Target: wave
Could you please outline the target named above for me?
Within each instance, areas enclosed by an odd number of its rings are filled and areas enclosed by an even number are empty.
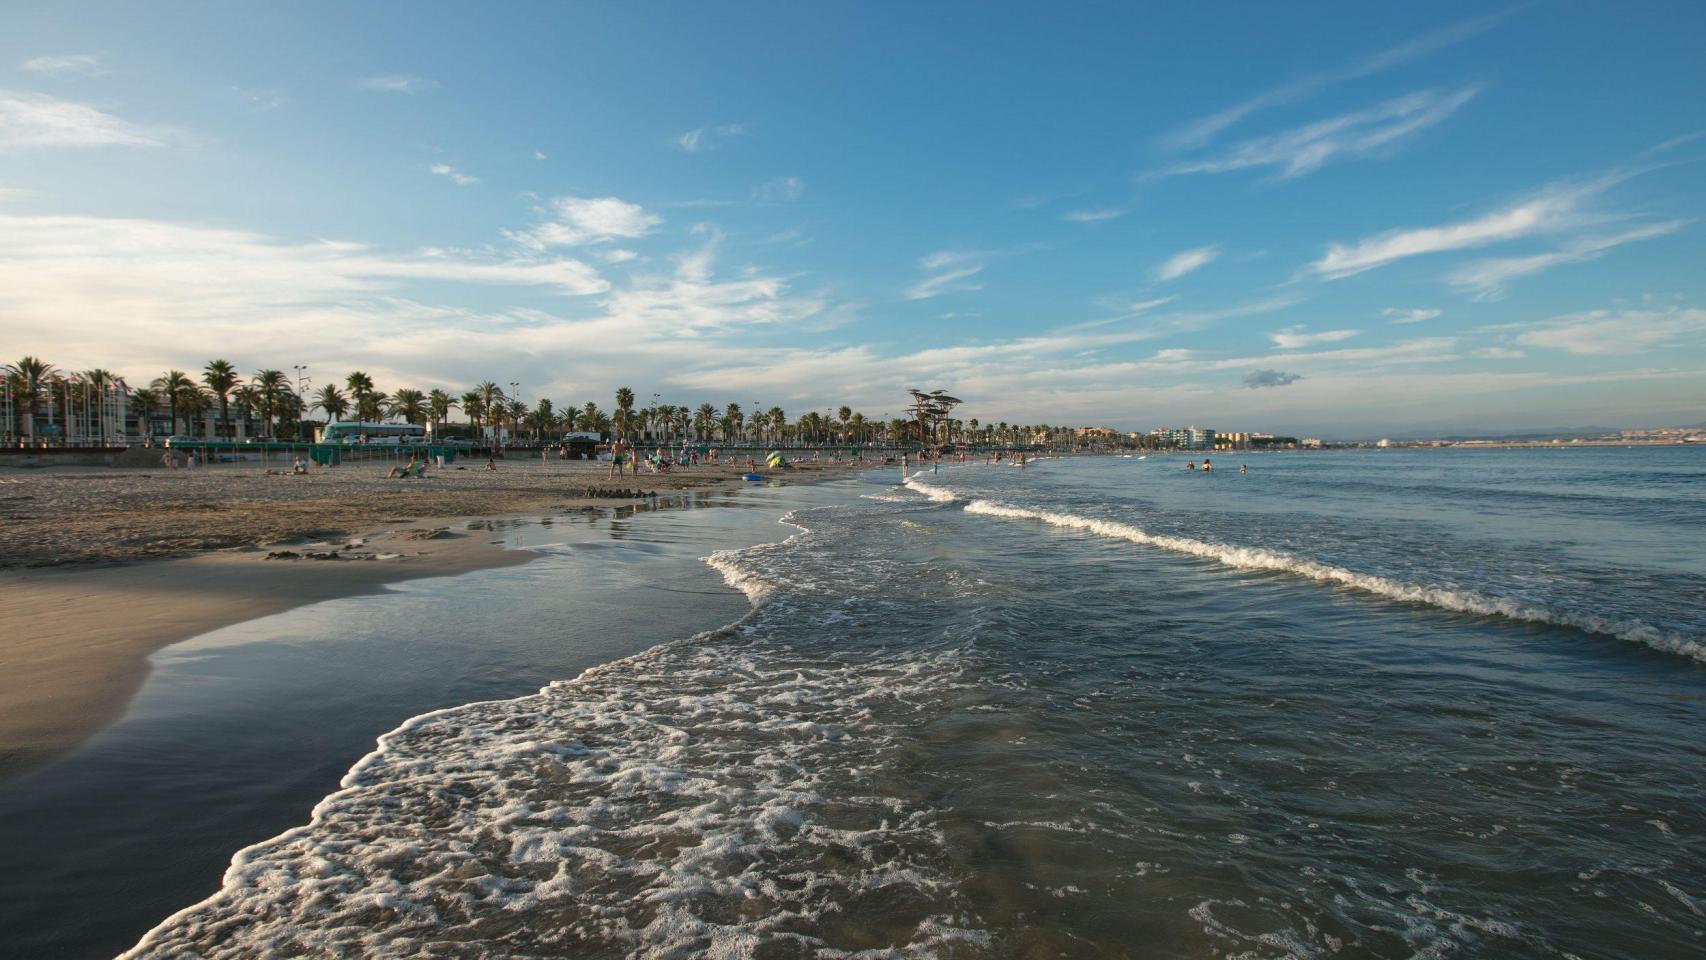
[[[902,649],[831,661],[796,648],[774,625],[805,614],[777,594],[810,587],[792,580],[797,544],[812,533],[791,514],[782,520],[801,531],[778,543],[715,553],[705,561],[750,598],[754,609],[734,624],[602,665],[521,698],[462,705],[415,716],[385,735],[313,809],[309,823],[237,852],[216,894],[171,916],[145,935],[121,960],[272,955],[415,955],[453,944],[457,957],[622,953],[633,957],[748,956],[779,948],[842,956],[838,918],[845,910],[882,918],[877,933],[896,955],[928,955],[945,948],[975,954],[988,946],[988,933],[969,925],[929,807],[868,786],[869,771],[890,768],[922,711],[941,700],[963,668],[963,654]]]
[[[1052,511],[1008,505],[979,498],[966,504],[966,513],[1002,518],[1032,520],[1199,557],[1238,569],[1280,572],[1344,586],[1400,601],[1424,604],[1456,612],[1503,617],[1521,621],[1562,626],[1643,644],[1660,651],[1685,656],[1706,664],[1706,643],[1699,638],[1659,628],[1636,619],[1619,619],[1488,595],[1471,590],[1408,583],[1391,578],[1359,572],[1265,548],[1236,546],[1149,532],[1131,524]],[[959,499],[949,491],[908,482],[916,491],[944,503]]]

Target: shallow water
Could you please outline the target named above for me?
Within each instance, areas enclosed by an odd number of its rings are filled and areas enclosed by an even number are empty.
[[[213,632],[156,653],[151,674],[124,718],[77,754],[16,781],[0,783],[0,957],[109,957],[126,948],[164,916],[215,891],[233,851],[298,824],[382,732],[423,711],[464,702],[532,693],[552,680],[739,617],[748,605],[699,559],[712,550],[777,539],[779,514],[812,501],[806,487],[685,498],[689,507],[730,506],[734,509],[671,509],[498,522],[473,533],[545,555],[527,565],[398,584],[380,593],[322,603]]]
[[[301,827],[241,852],[218,894],[161,924],[134,955],[685,956],[1303,956],[1698,957],[1706,947],[1706,669],[1699,658],[1706,568],[1698,555],[1706,451],[1677,449],[1251,455],[1251,473],[1185,474],[1182,459],[1045,461],[1028,468],[954,467],[900,488],[889,474],[795,512],[787,541],[717,554],[711,565],[755,607],[729,628],[672,641],[525,697],[420,715],[386,736]]]

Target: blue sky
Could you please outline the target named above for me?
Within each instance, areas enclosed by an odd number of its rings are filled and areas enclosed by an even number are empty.
[[[1152,426],[1175,423],[1331,435],[1706,422],[1706,8],[1696,3],[1539,3],[1508,7],[1473,4],[330,4],[84,4],[11,10],[0,38],[0,348],[74,368],[105,366],[138,381],[220,355],[246,369],[307,363],[317,383],[359,366],[391,388],[520,381],[524,398],[605,405],[618,384],[677,403],[759,402],[796,412],[848,402],[871,417],[899,411],[905,386],[948,388],[983,420]]]

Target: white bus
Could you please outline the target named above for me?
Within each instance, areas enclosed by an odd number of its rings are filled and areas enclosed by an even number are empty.
[[[380,444],[423,443],[426,438],[426,427],[412,424],[345,421],[334,421],[324,426],[320,433],[320,443],[356,444],[361,443]]]

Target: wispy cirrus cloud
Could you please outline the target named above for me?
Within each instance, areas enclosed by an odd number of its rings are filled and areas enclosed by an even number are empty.
[[[355,81],[355,86],[359,89],[373,92],[406,94],[411,95],[440,87],[437,81],[419,76],[394,74],[368,77]]]
[[[1444,121],[1477,95],[1481,87],[1473,85],[1452,91],[1423,90],[1389,100],[1374,107],[1339,115],[1276,134],[1245,140],[1218,157],[1177,163],[1146,175],[1146,178],[1193,174],[1213,174],[1255,168],[1272,168],[1276,179],[1289,179],[1302,176],[1336,160],[1365,158],[1388,150],[1406,137]]]
[[[1461,21],[1427,33],[1337,70],[1317,73],[1263,92],[1233,106],[1190,122],[1163,139],[1163,144],[1172,149],[1192,149],[1204,146],[1225,130],[1257,112],[1306,99],[1327,86],[1380,73],[1449,46],[1465,41],[1497,26],[1521,10],[1521,5],[1488,15]]]
[[[1387,308],[1382,311],[1382,316],[1388,318],[1392,324],[1403,325],[1419,323],[1434,319],[1442,314],[1441,310],[1434,308]]]
[[[1219,248],[1215,245],[1209,245],[1179,252],[1161,263],[1153,270],[1152,275],[1156,281],[1165,282],[1177,279],[1193,272],[1217,259],[1219,255]]]
[[[62,54],[37,56],[24,61],[19,65],[21,69],[34,73],[58,77],[90,77],[103,75],[110,72],[97,54]]]
[[[1080,223],[1100,222],[1119,218],[1126,215],[1130,212],[1129,208],[1121,207],[1083,209],[1068,211],[1061,215],[1061,219],[1071,222]]]
[[[563,196],[552,198],[540,212],[547,218],[529,229],[504,232],[507,237],[532,249],[543,250],[550,247],[594,244],[644,237],[654,227],[663,222],[662,218],[645,210],[642,206],[613,197],[584,197]]]
[[[127,121],[87,104],[48,96],[0,89],[0,150],[34,147],[86,147],[115,145],[134,146],[162,146],[174,133],[166,128],[144,126]]]
[[[1514,341],[1524,346],[1552,349],[1580,355],[1633,355],[1690,344],[1706,343],[1706,309],[1672,307],[1661,309],[1596,310],[1556,317],[1534,324],[1508,325],[1499,329],[1521,329]]]
[[[919,267],[929,275],[905,291],[902,295],[909,300],[921,300],[933,298],[947,293],[983,290],[983,283],[975,278],[985,269],[988,253],[980,251],[959,251],[943,250],[931,254],[919,260]]]
[[[479,183],[478,177],[466,174],[451,165],[443,163],[435,163],[428,168],[432,174],[446,178],[460,186],[467,186]]]
[[[1688,224],[1683,220],[1672,220],[1641,226],[1615,233],[1580,237],[1567,241],[1560,250],[1519,257],[1488,258],[1470,263],[1453,270],[1446,276],[1447,283],[1471,293],[1476,301],[1490,301],[1502,298],[1509,281],[1539,273],[1558,265],[1594,260],[1616,247],[1629,243],[1674,234]]]
[[[748,125],[741,123],[731,123],[706,126],[687,131],[675,137],[673,141],[676,147],[687,153],[698,153],[715,149],[748,133]]]
[[[1307,272],[1326,280],[1340,279],[1416,256],[1481,247],[1512,240],[1580,228],[1594,221],[1583,209],[1588,201],[1630,174],[1621,173],[1582,183],[1554,184],[1519,202],[1469,220],[1423,228],[1399,228],[1370,236],[1351,244],[1330,244],[1323,256],[1308,266]]]
[[[805,183],[800,177],[788,176],[769,181],[754,188],[752,192],[753,199],[765,203],[790,202],[800,200],[805,194]]]
[[[1280,330],[1271,332],[1267,336],[1279,349],[1294,350],[1320,344],[1338,342],[1356,336],[1360,331],[1353,329],[1345,329],[1313,332],[1309,332],[1300,324]]]

